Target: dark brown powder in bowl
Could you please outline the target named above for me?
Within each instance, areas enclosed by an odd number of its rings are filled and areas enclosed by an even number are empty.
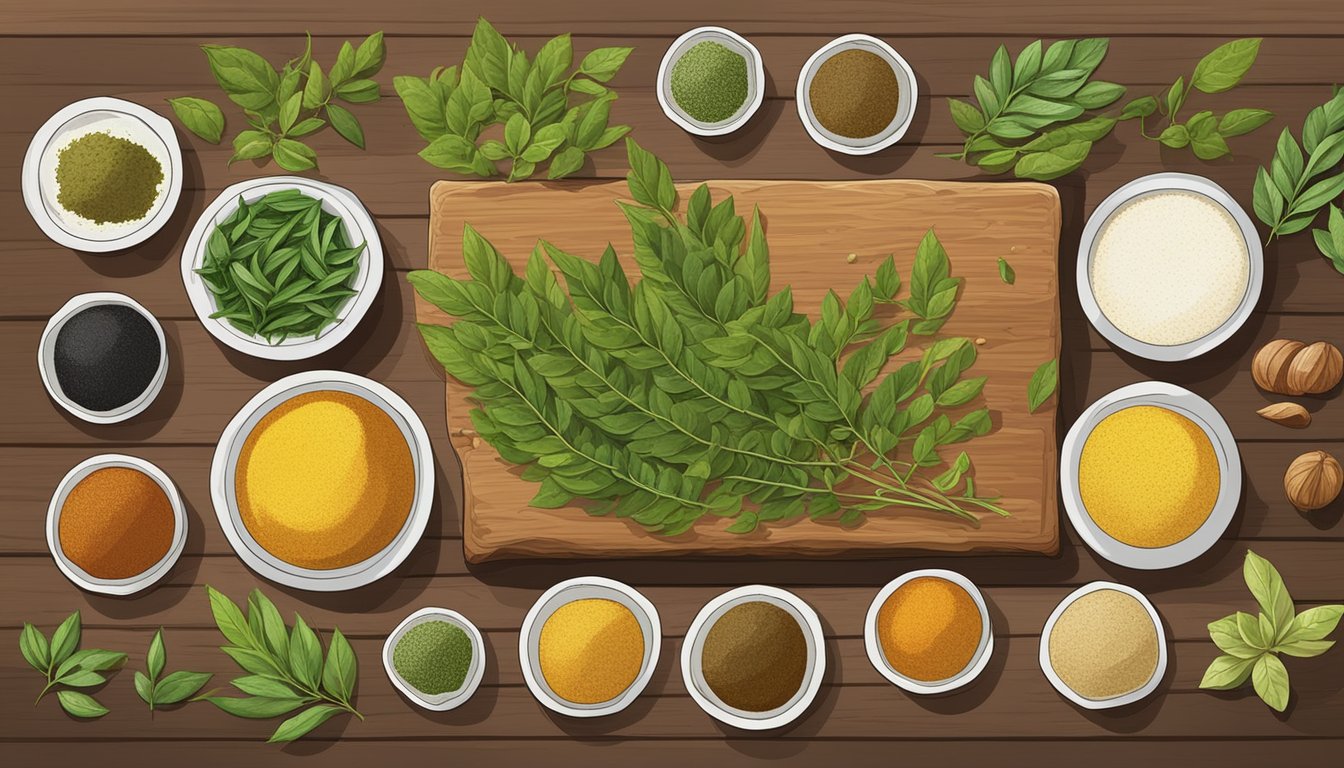
[[[899,85],[892,67],[885,59],[869,51],[850,49],[838,53],[825,60],[817,69],[808,89],[808,99],[817,121],[831,133],[853,139],[862,139],[877,135],[886,129],[895,117],[900,96]]]
[[[802,686],[807,670],[807,642],[799,622],[786,610],[765,601],[752,601],[728,609],[709,629],[702,649],[702,670],[705,681],[717,697],[729,707],[749,712],[765,712],[777,709],[788,703]]]

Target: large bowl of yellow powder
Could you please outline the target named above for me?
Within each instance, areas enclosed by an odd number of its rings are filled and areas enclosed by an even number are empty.
[[[226,429],[215,453],[211,481],[217,516],[234,549],[248,566],[268,579],[297,588],[322,591],[352,590],[388,574],[407,557],[424,532],[433,495],[433,465],[428,436],[418,417],[404,400],[379,383],[340,371],[311,371],[284,378],[260,392],[238,413]]]
[[[1136,569],[1164,569],[1187,563],[1207,551],[1229,526],[1241,494],[1242,472],[1237,445],[1225,421],[1209,402],[1188,390],[1162,382],[1141,382],[1110,393],[1085,410],[1066,436],[1061,457],[1061,478],[1065,508],[1072,525],[1087,545],[1110,562]]]

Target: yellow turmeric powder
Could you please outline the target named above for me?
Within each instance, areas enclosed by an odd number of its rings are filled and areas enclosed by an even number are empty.
[[[539,640],[539,664],[547,685],[561,698],[576,704],[597,704],[615,699],[631,685],[639,675],[644,659],[644,637],[639,621],[627,606],[608,599],[591,598],[574,600],[557,608],[543,625]]]
[[[910,580],[896,589],[880,607],[877,622],[877,633],[884,656],[894,670],[905,677],[922,682],[937,682],[957,676],[970,664],[978,650],[983,628],[979,607],[963,587],[944,578],[921,576]]]

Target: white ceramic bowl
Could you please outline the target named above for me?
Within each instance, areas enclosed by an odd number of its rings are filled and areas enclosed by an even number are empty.
[[[661,624],[656,608],[640,593],[624,583],[600,577],[579,577],[558,583],[542,594],[530,609],[521,627],[519,639],[519,657],[525,681],[532,695],[546,708],[563,715],[581,718],[590,718],[610,715],[624,710],[642,693],[653,675],[661,650]],[[594,704],[578,704],[567,700],[552,691],[541,670],[539,652],[541,631],[547,620],[561,606],[580,599],[607,599],[618,603],[629,609],[639,623],[643,635],[644,654],[639,673],[631,684],[618,696],[608,701]]]
[[[1240,498],[1242,485],[1242,467],[1235,439],[1221,415],[1207,400],[1178,386],[1163,382],[1150,381],[1124,386],[1102,397],[1086,409],[1070,429],[1063,443],[1060,472],[1064,506],[1073,528],[1092,550],[1113,563],[1134,569],[1153,570],[1175,567],[1195,559],[1213,546],[1230,524]],[[1203,524],[1185,539],[1165,547],[1149,548],[1132,546],[1109,536],[1088,514],[1082,500],[1079,484],[1079,465],[1084,444],[1094,428],[1109,415],[1126,408],[1143,405],[1158,406],[1187,417],[1202,429],[1213,447],[1220,473],[1220,487],[1212,510]]]
[[[746,39],[728,29],[714,26],[703,26],[691,30],[677,38],[665,52],[659,68],[656,93],[659,103],[666,116],[689,133],[701,136],[720,136],[734,132],[747,123],[763,103],[765,84],[763,61],[758,49]],[[747,63],[748,93],[743,105],[728,119],[714,123],[702,123],[683,111],[672,96],[670,81],[673,67],[685,52],[695,45],[706,41],[719,43],[744,57]]]
[[[183,552],[186,543],[188,523],[180,494],[169,477],[155,465],[141,458],[118,454],[104,454],[89,458],[72,468],[59,483],[49,505],[46,522],[46,533],[49,549],[58,567],[65,576],[82,589],[97,593],[122,596],[134,594],[150,587],[168,574]],[[140,471],[155,481],[163,490],[171,505],[175,527],[172,540],[167,552],[157,563],[142,573],[130,578],[113,580],[96,578],[68,559],[62,550],[59,535],[59,522],[62,509],[71,490],[82,480],[97,470],[113,467],[129,468]]]
[[[907,573],[889,582],[876,596],[870,606],[865,621],[865,646],[869,660],[878,672],[895,685],[909,692],[924,695],[947,693],[969,684],[984,670],[992,656],[994,643],[991,619],[982,593],[972,582],[959,573],[942,569],[924,569]],[[910,581],[922,577],[938,578],[952,583],[964,589],[977,606],[982,623],[982,631],[978,646],[965,668],[950,678],[932,682],[916,680],[902,675],[889,663],[881,646],[877,625],[879,613],[883,605],[896,590]]]
[[[33,219],[48,237],[62,246],[85,252],[103,253],[125,249],[141,243],[159,231],[173,214],[180,196],[183,179],[182,154],[172,125],[168,120],[137,104],[115,98],[97,97],[75,102],[58,111],[36,132],[25,155],[22,173],[23,199]],[[159,161],[164,176],[153,204],[145,217],[132,222],[99,224],[67,211],[57,202],[58,186],[55,175],[59,154],[71,141],[97,131],[139,143]]]
[[[681,666],[684,684],[693,699],[708,715],[728,725],[745,730],[768,730],[788,725],[801,716],[813,702],[820,688],[827,667],[823,631],[816,613],[809,605],[791,592],[765,585],[750,585],[731,590],[716,597],[703,607],[690,626],[682,649]],[[702,666],[703,647],[709,630],[722,615],[737,605],[752,602],[766,602],[789,612],[799,624],[807,644],[806,672],[801,685],[791,700],[777,709],[764,712],[753,712],[736,709],[724,703],[713,691],[704,678]]]
[[[374,222],[359,200],[344,188],[307,178],[279,176],[248,180],[229,187],[205,209],[193,228],[183,249],[181,267],[183,281],[194,311],[208,332],[226,346],[254,357],[288,361],[306,359],[330,350],[351,334],[377,298],[383,278],[384,262],[380,239]],[[360,268],[349,287],[358,292],[344,303],[337,314],[339,319],[325,328],[318,336],[291,337],[273,345],[260,336],[244,334],[225,319],[209,317],[218,309],[214,296],[196,272],[204,263],[206,242],[217,225],[237,211],[239,198],[252,202],[270,193],[295,188],[309,197],[320,199],[324,210],[340,217],[344,233],[351,247],[363,241],[367,247],[359,259]]]
[[[918,99],[918,84],[912,69],[905,59],[883,40],[864,34],[850,34],[832,40],[814,52],[804,65],[798,78],[796,100],[799,117],[810,137],[819,145],[830,150],[851,155],[866,155],[875,153],[895,144],[905,135],[913,121]],[[873,136],[856,139],[835,134],[823,127],[813,114],[809,96],[811,83],[821,65],[834,54],[853,49],[862,50],[878,55],[891,66],[899,86],[899,101],[893,120],[884,130]]]
[[[482,681],[487,660],[487,651],[482,635],[476,626],[458,612],[442,608],[428,607],[416,611],[405,618],[386,639],[383,649],[382,659],[386,674],[398,691],[415,704],[427,710],[444,711],[454,709],[466,703],[476,691]],[[472,647],[472,659],[461,687],[456,690],[434,695],[423,693],[404,681],[394,667],[393,656],[396,646],[407,631],[416,626],[431,621],[440,621],[455,625],[464,631],[470,639]]]
[[[1183,173],[1158,173],[1139,178],[1124,185],[1104,199],[1088,219],[1081,237],[1076,271],[1077,291],[1085,313],[1096,330],[1111,343],[1123,350],[1147,359],[1167,362],[1191,359],[1216,348],[1234,335],[1251,315],[1262,291],[1264,275],[1263,249],[1256,228],[1248,215],[1224,189],[1207,178]],[[1125,334],[1104,315],[1092,290],[1091,264],[1098,237],[1109,218],[1125,204],[1145,195],[1166,191],[1185,191],[1199,194],[1223,207],[1235,220],[1246,244],[1249,261],[1249,271],[1246,291],[1234,312],[1217,328],[1201,338],[1178,345],[1156,345],[1139,340]]]
[[[129,297],[116,292],[95,292],[74,296],[50,318],[40,338],[38,352],[38,367],[45,388],[53,400],[69,413],[84,421],[97,424],[110,424],[125,421],[145,411],[153,402],[161,391],[166,379],[169,364],[166,340],[161,324],[145,307]],[[149,384],[139,397],[117,408],[107,411],[92,411],[81,406],[66,396],[60,385],[55,370],[55,346],[60,330],[71,317],[88,308],[105,305],[125,306],[135,310],[146,318],[155,332],[160,346],[160,355],[158,369]]]
[[[1168,653],[1165,634],[1159,614],[1145,596],[1131,587],[1111,582],[1097,581],[1083,586],[1066,596],[1056,607],[1048,618],[1041,635],[1039,653],[1039,664],[1046,677],[1059,693],[1080,707],[1091,710],[1109,709],[1135,703],[1152,693],[1160,683],[1166,671]],[[1145,608],[1154,625],[1158,642],[1158,658],[1154,673],[1145,685],[1127,694],[1107,699],[1089,699],[1073,691],[1055,672],[1050,660],[1049,643],[1054,626],[1066,608],[1083,595],[1102,590],[1114,590],[1133,597]]]
[[[213,457],[210,480],[212,499],[220,525],[234,550],[247,566],[265,578],[286,586],[313,591],[344,591],[367,585],[389,574],[408,557],[424,533],[434,496],[434,464],[428,435],[419,417],[403,399],[387,387],[364,377],[339,371],[319,370],[290,375],[266,387],[244,405],[224,429]],[[238,458],[246,439],[260,420],[272,410],[297,395],[322,390],[342,391],[362,397],[385,412],[400,429],[410,448],[416,485],[411,507],[400,531],[384,549],[362,562],[341,568],[321,570],[305,568],[285,562],[266,551],[251,535],[242,521],[235,493],[235,475]]]

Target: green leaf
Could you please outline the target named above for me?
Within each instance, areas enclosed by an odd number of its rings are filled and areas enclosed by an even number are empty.
[[[1178,77],[1177,81],[1170,87],[1166,94],[1164,103],[1168,117],[1173,119],[1183,104],[1186,97],[1185,82],[1183,77]]]
[[[361,149],[365,149],[365,137],[361,125],[355,116],[348,110],[336,104],[328,104],[325,109],[327,117],[336,132],[351,144]]]
[[[1220,650],[1227,654],[1240,659],[1253,659],[1264,652],[1264,648],[1258,648],[1247,643],[1239,629],[1238,622],[1238,616],[1234,614],[1209,624],[1208,627],[1211,639]]]
[[[1058,384],[1058,359],[1053,359],[1040,365],[1033,374],[1028,384],[1028,398],[1029,412],[1034,412],[1054,394]]]
[[[254,637],[241,611],[233,601],[218,591],[207,585],[206,588],[214,620],[221,633],[234,646],[245,648],[260,648],[259,639]]]
[[[241,692],[253,696],[282,699],[301,698],[302,694],[289,684],[278,679],[259,675],[250,675],[232,679],[231,684]]]
[[[1251,676],[1254,689],[1259,697],[1269,706],[1276,711],[1283,712],[1286,708],[1290,694],[1288,674],[1281,660],[1273,654],[1264,654],[1255,661]]]
[[[1213,690],[1230,690],[1242,686],[1250,676],[1259,656],[1248,658],[1239,658],[1228,655],[1216,657],[1206,670],[1200,683],[1199,688]]]
[[[249,620],[254,612],[259,615],[261,622],[261,640],[273,656],[281,662],[278,666],[288,670],[289,645],[288,632],[282,617],[274,604],[258,589],[253,589],[249,595]]]
[[[658,210],[671,211],[676,204],[677,194],[669,171],[665,164],[651,153],[641,147],[632,139],[626,140],[630,169],[627,179],[631,195],[637,202]]]
[[[1125,87],[1115,83],[1103,81],[1091,81],[1074,93],[1072,98],[1075,103],[1087,109],[1098,109],[1108,106],[1122,98],[1126,91]]]
[[[315,152],[304,143],[288,138],[282,138],[274,145],[273,154],[278,165],[287,170],[296,172],[315,168],[317,165]]]
[[[1258,109],[1235,109],[1228,112],[1220,119],[1217,130],[1224,138],[1247,134],[1264,125],[1273,119],[1274,114],[1268,110]]]
[[[560,82],[563,78],[563,73],[571,67],[573,58],[570,34],[563,34],[548,40],[537,53],[533,65],[538,72],[545,87],[549,87]]]
[[[209,100],[191,97],[168,98],[174,113],[182,124],[193,133],[211,143],[216,145],[220,142],[225,122],[223,114],[219,107]]]
[[[282,134],[288,134],[297,121],[302,99],[302,93],[295,93],[281,103],[279,113],[279,123]]]
[[[64,620],[53,633],[50,645],[50,660],[52,668],[57,668],[73,655],[80,642],[81,632],[81,624],[80,615],[77,610]]]
[[[378,72],[385,62],[386,52],[382,30],[369,35],[354,51],[353,66],[350,76],[356,78],[367,78]]]
[[[569,146],[557,153],[551,160],[548,171],[548,179],[558,179],[566,177],[578,171],[582,167],[585,157],[584,151],[577,147]]]
[[[30,666],[45,675],[49,673],[52,666],[49,646],[46,637],[34,625],[25,622],[21,632],[19,642],[21,653]]]
[[[593,80],[582,78],[577,78],[569,82],[568,88],[571,92],[575,92],[596,97],[602,97],[610,92],[607,88]]]
[[[1282,642],[1311,641],[1324,639],[1335,630],[1344,614],[1344,605],[1325,605],[1308,609],[1298,614],[1291,623],[1289,630],[1282,638]]]
[[[1014,270],[1005,258],[1000,257],[997,262],[999,274],[1003,283],[1011,285],[1015,283],[1016,278]]]
[[[1190,143],[1190,137],[1186,126],[1178,124],[1179,125],[1171,125],[1164,129],[1157,140],[1164,145],[1173,148],[1183,148]]]
[[[446,134],[434,140],[418,154],[424,159],[438,167],[462,173],[474,173],[474,163],[477,152],[473,144],[461,136],[450,134]]]
[[[579,71],[585,75],[600,82],[607,82],[613,78],[633,50],[629,47],[608,47],[595,49],[585,56],[579,65]]]
[[[267,719],[288,713],[311,702],[311,698],[228,697],[208,696],[204,699],[232,716],[251,719]]]
[[[341,700],[348,702],[353,695],[357,676],[357,667],[353,650],[339,629],[335,629],[329,645],[326,662],[323,669],[322,682],[323,688]]]
[[[1156,98],[1152,96],[1145,96],[1134,100],[1127,104],[1122,110],[1120,118],[1125,120],[1154,115],[1158,110],[1158,102]]]
[[[330,86],[320,66],[315,62],[310,62],[306,80],[302,95],[301,103],[303,108],[310,110],[316,109],[326,102],[330,94]]]
[[[281,723],[269,739],[267,743],[280,743],[293,741],[303,736],[344,710],[339,707],[324,704],[320,704],[309,708]]]
[[[1046,150],[1024,154],[1018,161],[1014,170],[1016,177],[1044,181],[1055,179],[1079,168],[1090,152],[1092,141],[1081,140]]]
[[[86,649],[77,651],[56,667],[55,674],[57,678],[74,669],[80,669],[92,671],[107,671],[121,667],[127,658],[125,653],[99,649]]]
[[[508,120],[504,130],[504,143],[512,155],[519,156],[530,140],[531,136],[531,127],[527,119],[522,114],[515,114]]]
[[[965,101],[949,98],[948,102],[952,117],[954,122],[960,130],[969,135],[981,130],[985,124],[985,118],[977,108]]]
[[[1210,160],[1230,154],[1230,149],[1222,136],[1217,133],[1213,133],[1203,136],[1191,138],[1190,144],[1196,157],[1202,160]]]
[[[1229,42],[1220,46],[1205,56],[1196,66],[1191,82],[1194,87],[1205,93],[1217,93],[1228,90],[1239,83],[1255,62],[1261,42],[1261,38],[1246,38]]]
[[[275,95],[279,82],[279,75],[261,56],[247,49],[232,46],[202,45],[203,50],[215,79],[231,100],[243,108],[255,112],[260,112],[275,105]]]
[[[296,615],[290,639],[290,655],[289,664],[291,672],[298,681],[311,689],[315,689],[323,678],[322,650],[317,637],[300,616]]]
[[[134,674],[134,686],[137,694],[152,710],[154,705],[153,694],[153,683],[145,673],[136,670]]]
[[[371,79],[355,79],[334,86],[333,95],[347,102],[361,104],[377,101],[379,97],[379,84]]]
[[[1282,643],[1276,647],[1276,651],[1290,656],[1306,658],[1314,657],[1322,654],[1335,645],[1334,641],[1318,640],[1297,640],[1295,641]]]
[[[81,669],[66,674],[57,678],[54,683],[74,687],[94,687],[102,684],[106,682],[106,678],[102,675],[96,672]]]
[[[96,718],[107,714],[109,710],[94,699],[86,694],[80,692],[68,690],[62,690],[57,693],[61,707],[70,715],[81,718]]]
[[[246,130],[239,133],[233,140],[234,153],[230,160],[230,164],[237,161],[263,158],[271,154],[273,145],[271,137],[262,131],[252,130]]]
[[[1243,576],[1248,587],[1264,614],[1269,620],[1275,632],[1275,638],[1266,638],[1267,642],[1271,643],[1287,634],[1294,620],[1295,613],[1292,599],[1277,569],[1265,559],[1248,550],[1243,565]]]
[[[162,627],[155,634],[150,645],[147,656],[147,667],[150,679],[158,679],[164,668],[166,661],[166,655],[162,635]]]
[[[413,125],[422,138],[431,142],[448,131],[445,115],[446,100],[441,91],[426,79],[410,76],[396,76],[394,80],[394,87]]]
[[[167,675],[154,686],[154,704],[159,705],[170,705],[186,700],[201,690],[213,675],[209,673],[182,671],[175,671]]]

